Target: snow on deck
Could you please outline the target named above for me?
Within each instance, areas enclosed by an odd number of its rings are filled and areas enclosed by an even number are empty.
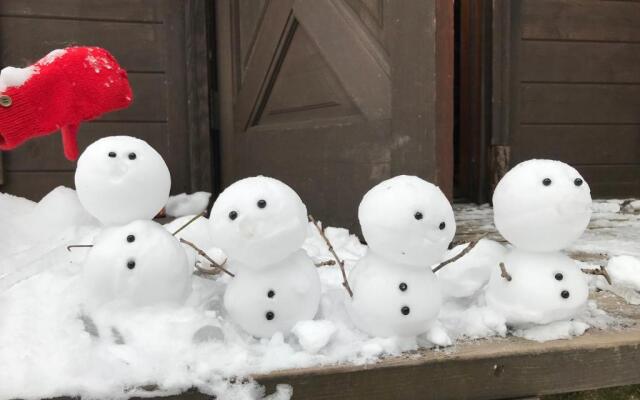
[[[619,255],[627,255],[640,256],[640,200],[617,200],[594,200],[592,218],[587,230],[567,251],[573,258],[590,263],[601,263],[606,261],[609,257]],[[455,204],[454,208],[457,225],[457,234],[455,240],[459,242],[466,242],[473,239],[483,233],[488,232],[488,238],[502,242],[506,242],[497,231],[493,223],[493,209],[487,204],[479,206],[474,204]]]

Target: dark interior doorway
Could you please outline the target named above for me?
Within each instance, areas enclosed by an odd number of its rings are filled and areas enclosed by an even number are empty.
[[[491,127],[491,91],[491,2],[480,2],[473,0],[455,0],[454,5],[454,165],[454,200],[458,202],[470,202],[482,203],[488,201],[490,196],[488,178],[489,134]]]

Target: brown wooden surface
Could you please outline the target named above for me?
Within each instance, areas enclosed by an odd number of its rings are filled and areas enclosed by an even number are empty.
[[[0,65],[25,66],[35,61],[53,49],[73,45],[95,45],[104,47],[114,55],[128,72],[134,95],[134,102],[129,108],[108,114],[96,121],[82,125],[79,134],[80,151],[100,137],[123,134],[139,137],[149,142],[165,159],[172,173],[172,193],[211,189],[211,157],[208,92],[209,88],[206,23],[205,2],[201,0],[178,2],[167,0],[100,1],[96,0],[63,0],[54,2],[30,0],[3,0],[0,4]],[[60,135],[55,134],[28,142],[16,150],[3,153],[4,183],[0,190],[37,200],[56,186],[62,184],[72,187],[75,164],[66,160],[61,150]]]
[[[502,116],[494,119],[494,144],[511,145],[511,165],[530,158],[554,158],[574,164],[590,184],[593,197],[627,197],[640,195],[640,112],[640,57],[640,3],[623,1],[517,0],[509,2],[494,1],[494,12],[497,16],[509,14],[511,18],[502,24],[494,22],[494,93],[498,92],[496,108],[505,108],[496,112]],[[502,46],[502,52],[496,51],[495,46]]]
[[[310,211],[327,223],[355,228],[357,206],[363,194],[376,183],[395,174],[416,174],[432,181],[439,181],[447,192],[451,192],[452,156],[451,131],[451,40],[452,30],[451,3],[415,0],[402,2],[329,0],[325,1],[277,0],[271,2],[226,0],[217,2],[217,41],[221,106],[221,135],[223,186],[240,178],[258,174],[274,176],[290,184],[301,196]]]

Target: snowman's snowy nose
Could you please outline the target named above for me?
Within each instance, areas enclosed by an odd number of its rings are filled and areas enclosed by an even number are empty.
[[[111,173],[112,177],[117,178],[115,179],[120,178],[123,176],[128,172],[128,168],[126,164],[124,163],[119,162],[115,162],[111,167]]]
[[[255,222],[245,219],[244,219],[240,221],[239,225],[239,229],[242,235],[247,238],[251,239],[252,238],[256,235],[257,229],[257,225]]]

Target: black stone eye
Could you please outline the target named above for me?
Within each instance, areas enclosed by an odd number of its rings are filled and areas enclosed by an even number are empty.
[[[570,294],[569,291],[565,290],[564,289],[561,293],[561,297],[565,299],[569,298]]]
[[[421,220],[423,218],[423,214],[421,212],[417,212],[414,214],[414,218],[417,220]]]
[[[110,158],[114,158],[116,157],[116,153],[112,151],[108,153],[108,155]]]
[[[410,308],[407,306],[403,306],[401,309],[401,313],[406,316],[407,315],[410,313]]]
[[[402,291],[406,291],[408,287],[406,283],[403,282],[399,284],[399,289]]]
[[[273,298],[275,296],[275,292],[273,290],[269,290],[267,294],[268,298]]]
[[[575,186],[581,186],[583,184],[583,180],[580,178],[576,178],[574,181]]]
[[[441,222],[439,225],[439,229],[442,230],[444,230],[446,226],[445,222]]]
[[[554,277],[555,277],[555,279],[559,281],[563,280],[563,274],[561,273],[556,273]]]
[[[267,320],[271,321],[272,320],[273,320],[275,316],[273,312],[272,311],[268,311],[265,316]]]
[[[232,221],[236,219],[238,215],[239,214],[235,211],[231,211],[228,216],[230,217],[228,218],[232,220]]]
[[[262,209],[266,207],[267,203],[265,200],[262,199],[257,202],[257,206]]]
[[[127,268],[131,270],[135,268],[136,264],[134,260],[129,260],[127,263]]]
[[[135,160],[137,157],[136,153],[129,153],[128,158],[131,160]]]
[[[131,243],[135,241],[135,236],[133,235],[128,235],[126,240],[127,240],[128,243]]]
[[[542,182],[544,186],[548,186],[551,185],[552,182],[550,178],[544,178]]]

